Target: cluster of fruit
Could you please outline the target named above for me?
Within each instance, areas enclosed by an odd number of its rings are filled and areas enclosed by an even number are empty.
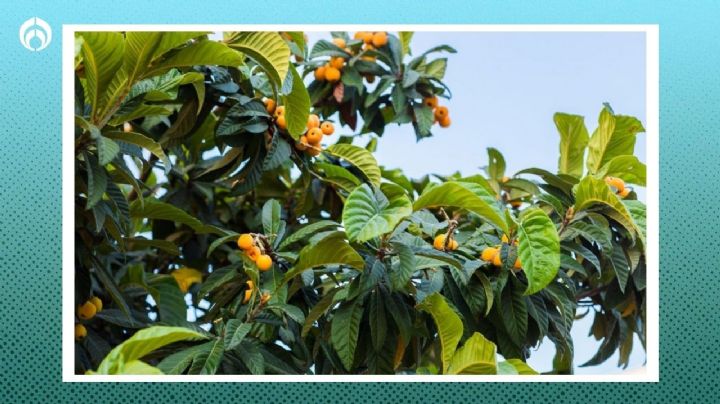
[[[446,234],[440,234],[434,238],[433,245],[435,249],[442,251],[446,250]],[[457,250],[459,246],[458,242],[451,236],[447,243],[447,250],[452,251]]]
[[[262,248],[262,243],[257,243],[255,237],[251,234],[243,234],[238,237],[237,243],[238,247],[242,249],[245,253],[256,265],[260,271],[267,271],[272,267],[273,263],[272,258],[268,255],[265,254]]]
[[[83,304],[78,306],[77,313],[78,317],[82,320],[88,320],[92,319],[95,315],[103,309],[103,304],[101,299],[95,296],[93,296]],[[87,329],[83,324],[77,323],[74,331],[76,340],[80,341],[87,336]]]
[[[304,152],[313,157],[319,155],[322,150],[321,143],[324,135],[329,136],[334,133],[334,126],[331,122],[327,121],[321,123],[317,114],[311,114],[308,118],[306,133],[300,137],[299,141],[295,145],[296,149]]]
[[[448,108],[444,106],[440,106],[438,103],[438,96],[433,96],[431,97],[427,97],[423,99],[423,103],[427,106],[433,109],[434,119],[435,123],[439,123],[442,128],[446,128],[451,125],[451,121]]]
[[[502,266],[501,251],[501,246],[497,246],[495,247],[488,247],[481,252],[481,258],[483,261],[490,262],[495,266],[500,267]],[[519,256],[514,263],[513,267],[516,269],[521,269],[522,265]],[[509,244],[509,240],[507,235],[503,235],[501,239],[502,244]],[[517,246],[518,243],[516,239],[513,244],[513,245]]]
[[[616,189],[616,194],[622,198],[627,197],[631,191],[631,187],[626,187],[625,182],[620,178],[608,176],[604,179],[608,185]]]
[[[334,83],[340,80],[342,76],[342,71],[346,62],[345,58],[341,57],[331,57],[327,63],[314,69],[314,76],[316,81],[326,81]],[[363,41],[362,51],[367,51],[374,50],[387,44],[388,40],[387,32],[366,32],[362,31],[355,34],[354,39]],[[342,38],[333,38],[332,42],[337,46],[349,54],[353,55],[353,50],[347,46],[346,41]],[[361,59],[367,61],[374,62],[377,57],[370,55],[363,55]],[[371,84],[374,80],[374,76],[366,74],[365,78]]]

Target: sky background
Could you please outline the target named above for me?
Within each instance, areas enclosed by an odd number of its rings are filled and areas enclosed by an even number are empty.
[[[402,168],[409,177],[419,177],[427,173],[450,174],[458,170],[464,175],[476,174],[488,163],[486,147],[495,147],[505,155],[508,176],[524,168],[537,167],[555,172],[557,168],[559,138],[552,117],[555,111],[583,115],[590,135],[597,125],[597,118],[604,102],[609,102],[616,114],[632,115],[646,123],[645,38],[644,33],[555,33],[417,32],[410,46],[418,54],[436,45],[449,44],[457,50],[457,54],[444,54],[449,60],[444,82],[452,91],[452,100],[441,99],[440,104],[449,107],[452,124],[448,129],[435,128],[433,137],[417,142],[411,126],[389,126],[380,141],[375,155],[379,163],[388,168]],[[575,364],[581,364],[593,356],[600,344],[587,335],[592,323],[592,314],[576,322],[572,330],[575,347]],[[547,340],[530,355],[528,363],[538,371],[550,370],[555,347]],[[577,374],[619,373],[616,354],[602,365],[575,369]],[[645,359],[644,351],[636,337],[628,369],[642,366]],[[645,134],[637,137],[636,155],[645,163]],[[328,33],[309,33],[310,42],[331,37]],[[644,192],[640,189],[639,197],[644,200]],[[364,145],[367,139],[355,143]]]

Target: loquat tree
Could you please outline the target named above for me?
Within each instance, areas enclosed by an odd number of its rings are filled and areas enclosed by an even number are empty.
[[[412,33],[336,32],[310,46],[303,32],[231,32],[214,41],[204,32],[81,32],[76,35],[75,80],[75,231],[76,373],[118,374],[537,374],[526,363],[533,347],[550,342],[557,348],[551,373],[572,373],[574,352],[570,330],[577,318],[594,315],[591,336],[603,341],[596,355],[581,367],[600,364],[619,351],[619,366],[627,366],[635,335],[645,344],[645,209],[630,185],[645,187],[645,167],[634,155],[635,135],[645,130],[636,118],[616,114],[604,105],[595,131],[590,135],[581,116],[559,113],[553,116],[560,136],[558,172],[530,168],[506,177],[504,156],[490,147],[485,175],[406,177],[401,170],[381,167],[372,154],[389,124],[412,125],[419,141],[451,125],[448,108],[438,102],[452,96],[443,81],[451,46],[443,45],[418,54],[410,50]]]

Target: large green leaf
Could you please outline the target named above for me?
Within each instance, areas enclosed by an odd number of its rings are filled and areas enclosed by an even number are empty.
[[[539,373],[532,368],[521,360],[516,358],[512,358],[502,362],[498,362],[498,374],[503,375],[536,375]]]
[[[287,44],[277,32],[265,31],[247,31],[241,32],[233,33],[228,43],[231,48],[236,49],[245,54],[257,62],[266,72],[268,76],[275,84],[277,88],[281,87],[283,81],[288,73],[290,64],[289,60],[291,53],[290,49]]]
[[[283,223],[281,220],[281,212],[282,210],[279,202],[275,199],[271,199],[264,204],[262,210],[262,217],[263,233],[268,239],[268,240],[272,246],[275,240],[280,234],[283,227]]]
[[[101,118],[99,113],[107,104],[107,90],[115,74],[122,64],[125,44],[122,33],[116,32],[83,32],[78,34],[83,38],[81,49],[86,80],[84,90],[86,101],[91,107],[91,120],[97,124]]]
[[[364,267],[364,262],[361,256],[350,245],[345,238],[345,234],[341,232],[336,233],[324,238],[318,243],[307,246],[301,250],[298,261],[292,269],[285,274],[284,281],[288,281],[298,274],[304,271],[318,266],[331,265],[346,265],[361,271]]]
[[[381,172],[376,160],[372,153],[361,147],[350,144],[334,144],[326,149],[326,152],[343,159],[347,161],[359,169],[372,184],[376,186],[379,186],[381,179]]]
[[[448,369],[448,374],[463,374],[486,375],[492,375],[497,373],[496,345],[484,337],[481,333],[475,332],[454,354]]]
[[[627,200],[623,201],[632,218],[642,242],[645,244],[646,236],[646,206],[643,202],[635,200]]]
[[[301,332],[302,337],[305,337],[312,328],[315,322],[323,316],[332,305],[336,303],[336,295],[337,293],[346,289],[339,287],[338,288],[334,288],[327,292],[312,308],[307,315]]]
[[[412,203],[400,186],[393,184],[385,183],[380,191],[366,184],[356,187],[347,198],[342,215],[343,223],[350,241],[366,241],[392,231],[399,222],[412,213]]]
[[[614,115],[606,106],[601,112],[598,121],[598,126],[589,141],[588,146],[589,151],[587,161],[588,171],[593,174],[598,172],[602,166],[617,156],[626,155],[632,155],[634,152],[634,147],[637,133],[645,131],[640,121],[633,117],[618,115]]]
[[[526,303],[523,297],[521,288],[515,286],[520,283],[512,280],[512,286],[508,285],[502,290],[499,302],[498,310],[503,324],[508,335],[512,341],[517,346],[522,346],[526,338],[528,327],[528,313]],[[505,356],[508,353],[504,352]]]
[[[625,228],[636,231],[634,235],[639,236],[645,245],[645,241],[644,230],[640,228],[633,218],[623,201],[614,193],[603,179],[599,179],[592,176],[587,176],[580,181],[574,189],[575,197],[575,202],[574,209],[576,213],[599,204],[606,206],[614,212],[613,218],[619,221]]]
[[[143,73],[143,78],[148,77],[162,73],[172,68],[181,67],[188,67],[196,65],[219,65],[223,66],[236,67],[244,64],[244,58],[240,53],[223,43],[210,40],[201,40],[179,50],[166,59],[154,64]]]
[[[330,220],[322,220],[308,224],[299,229],[284,239],[277,249],[282,250],[294,243],[298,242],[323,230],[330,228],[337,230],[340,226],[337,222]]]
[[[360,323],[363,313],[362,300],[355,300],[350,302],[345,302],[334,314],[331,327],[331,342],[341,361],[346,370],[351,370],[354,359],[355,351],[357,344],[360,327]]]
[[[215,232],[207,226],[181,209],[171,204],[152,198],[145,198],[143,203],[137,200],[130,205],[130,216],[136,218],[142,218],[166,220],[183,224],[190,226],[194,230],[199,233]]]
[[[412,208],[416,211],[424,208],[446,206],[451,206],[465,209],[477,214],[504,232],[508,234],[508,226],[504,218],[504,216],[497,203],[496,196],[484,187],[478,184],[466,182],[457,182],[451,181],[425,190],[415,202]]]
[[[585,151],[589,138],[588,132],[585,126],[583,117],[578,115],[573,115],[562,113],[556,113],[554,116],[554,121],[561,138],[560,142],[559,173],[571,175],[580,178],[583,173],[584,157]]]
[[[209,352],[215,344],[215,341],[210,341],[174,353],[163,359],[157,366],[163,373],[173,375],[182,374],[191,364],[197,356],[205,352]]]
[[[609,176],[621,178],[624,182],[642,186],[646,186],[646,176],[647,168],[637,157],[630,155],[624,155],[620,156],[616,156],[602,166],[602,168],[597,172],[597,177],[602,178]]]
[[[138,360],[157,349],[172,343],[180,341],[190,341],[208,339],[205,335],[197,331],[181,327],[154,326],[140,330],[131,337],[113,349],[100,364],[96,373],[103,374],[122,374],[127,363]]]
[[[525,294],[532,294],[538,292],[554,279],[560,265],[560,246],[558,233],[554,224],[544,211],[538,208],[529,208],[521,214],[518,226],[518,236],[519,240],[518,255],[525,273],[528,280],[528,287]]]
[[[198,353],[193,360],[192,364],[189,371],[190,374],[211,375],[216,373],[218,369],[224,353],[224,338],[217,338],[214,342],[209,350],[203,350]]]
[[[170,171],[171,163],[169,159],[160,145],[160,144],[149,138],[141,134],[133,132],[111,132],[105,134],[105,137],[112,139],[121,141],[135,145],[146,149],[159,158],[163,163],[166,174]]]
[[[441,355],[443,367],[443,374],[447,374],[458,344],[463,334],[463,323],[458,315],[448,304],[444,297],[437,292],[426,297],[416,308],[428,312],[433,318],[436,324],[440,340],[442,353]]]
[[[307,129],[308,118],[311,105],[310,98],[306,87],[303,82],[302,78],[291,64],[289,69],[290,73],[289,77],[292,81],[292,87],[290,92],[283,96],[283,103],[285,107],[287,130],[297,141]]]

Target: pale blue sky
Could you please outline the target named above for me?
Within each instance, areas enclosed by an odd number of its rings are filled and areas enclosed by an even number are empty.
[[[457,54],[446,55],[449,59],[445,82],[453,92],[452,100],[441,100],[441,104],[449,106],[452,123],[451,128],[434,130],[435,136],[417,143],[411,125],[388,127],[378,146],[376,157],[381,164],[389,168],[402,168],[410,177],[418,177],[430,172],[448,174],[458,170],[467,175],[478,173],[480,167],[487,164],[486,147],[495,147],[505,155],[509,174],[530,167],[539,167],[553,171],[557,169],[558,138],[551,116],[558,111],[583,115],[590,134],[594,130],[603,102],[609,102],[616,113],[636,116],[645,124],[645,35],[641,33],[490,33],[427,32],[415,34],[411,48],[418,53],[440,44],[450,44],[458,50]],[[587,336],[592,320],[591,315],[575,323],[573,331],[576,364],[581,364],[593,356],[599,344]],[[529,364],[540,371],[551,369],[554,346],[547,341],[530,357]],[[601,365],[587,368],[575,368],[578,374],[618,373],[617,354]],[[641,366],[646,358],[637,337],[629,368]],[[635,153],[645,162],[645,134],[639,134]],[[311,43],[320,38],[329,38],[329,34],[310,33]]]

